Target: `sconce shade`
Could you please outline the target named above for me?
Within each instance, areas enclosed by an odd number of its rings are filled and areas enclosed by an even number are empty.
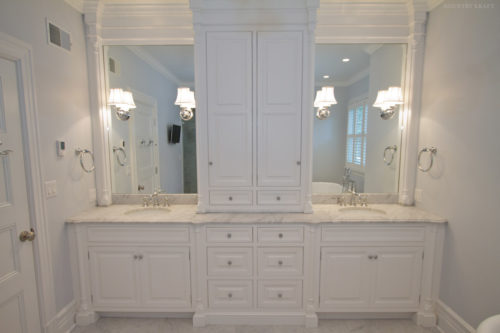
[[[177,91],[177,96],[176,100],[174,104],[182,107],[189,108],[194,108],[195,106],[194,92],[190,91],[190,89],[186,87],[179,87]]]
[[[322,108],[330,106],[334,104],[337,104],[337,102],[334,95],[334,87],[328,86],[330,87],[322,87],[322,89],[318,91],[317,90],[316,97],[314,103],[314,107]]]
[[[397,105],[403,104],[402,92],[400,87],[389,87],[388,90],[382,90],[378,91],[377,97],[373,105],[375,107],[377,107],[383,110],[387,110]]]
[[[375,101],[373,105],[375,107],[377,107],[383,110],[390,108],[390,106],[386,103],[388,92],[388,90],[379,90]]]
[[[108,99],[108,105],[112,105],[116,106],[119,110],[126,111],[136,108],[136,106],[134,102],[132,93],[128,91],[123,91],[122,89],[118,88],[112,88],[114,89],[110,89],[110,91]]]

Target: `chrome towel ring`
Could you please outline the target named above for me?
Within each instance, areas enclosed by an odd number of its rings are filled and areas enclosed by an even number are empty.
[[[418,169],[423,172],[427,172],[432,168],[434,160],[434,157],[437,152],[437,148],[433,147],[426,147],[422,149],[421,149],[418,155]],[[424,168],[421,164],[421,158],[423,153],[424,153],[426,152],[430,153],[430,161],[428,167]]]
[[[115,146],[112,147],[114,153],[115,153],[117,161],[120,166],[125,166],[125,165],[127,161],[127,157],[126,152],[123,147]],[[120,157],[121,156],[123,157]]]
[[[79,154],[80,164],[82,168],[85,172],[90,173],[94,171],[95,169],[94,155],[93,154],[90,150],[86,149],[77,148],[75,151],[77,156]],[[84,159],[84,157],[87,153],[91,158],[92,163],[90,167],[85,166]]]
[[[384,163],[389,166],[393,163],[394,157],[397,151],[397,146],[395,145],[391,145],[393,146],[388,146],[384,149],[383,156]],[[387,153],[387,152],[391,151],[390,158],[388,158]]]

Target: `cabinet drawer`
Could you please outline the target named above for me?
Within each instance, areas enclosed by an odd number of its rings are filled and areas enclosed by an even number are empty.
[[[218,248],[209,247],[207,250],[208,261],[207,266],[208,275],[215,276],[250,276],[252,273],[252,248],[234,248],[230,247]]]
[[[252,280],[231,281],[227,280],[210,280],[208,283],[209,308],[248,308],[252,307]]]
[[[380,226],[374,227],[340,227],[323,227],[321,239],[325,242],[423,242],[425,238],[425,229],[416,227],[406,228],[384,227]]]
[[[212,243],[220,242],[225,243],[234,242],[238,243],[245,242],[252,242],[252,227],[208,227],[206,231],[207,242]]]
[[[258,191],[257,196],[257,201],[259,205],[267,205],[300,204],[300,191]]]
[[[258,248],[258,273],[262,276],[299,276],[303,274],[303,248],[299,247],[295,247],[291,248]]]
[[[258,229],[258,240],[260,243],[277,242],[303,242],[303,227],[262,227]]]
[[[290,308],[294,308],[301,307],[302,303],[302,281],[300,280],[293,281],[273,280],[265,280],[259,281],[258,292],[258,306],[264,308],[273,308],[277,307],[281,308],[285,307]]]
[[[120,243],[144,243],[148,244],[153,243],[165,243],[163,242],[176,243],[189,242],[189,227],[143,227],[125,227],[113,226],[111,227],[89,227],[87,231],[88,241],[93,242]]]
[[[252,205],[252,191],[210,191],[209,198],[210,196],[210,204],[215,205]]]

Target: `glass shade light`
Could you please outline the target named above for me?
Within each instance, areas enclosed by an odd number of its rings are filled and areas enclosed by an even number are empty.
[[[116,107],[116,114],[119,120],[128,120],[130,117],[130,110],[136,108],[136,106],[134,102],[132,93],[128,91],[124,91],[119,88],[112,88],[109,93],[108,100],[108,105]]]
[[[394,116],[396,109],[397,105],[403,104],[403,99],[402,92],[400,87],[393,87],[388,88],[387,90],[379,90],[376,99],[373,106],[382,109],[380,114],[382,118],[386,120],[390,119]]]
[[[318,108],[316,115],[317,118],[322,120],[328,118],[330,115],[330,110],[327,108],[332,105],[337,104],[334,94],[334,87],[330,86],[322,87],[322,89],[316,92],[316,97],[314,103],[314,107]]]
[[[193,91],[186,87],[179,87],[177,91],[177,96],[176,100],[174,104],[181,107],[180,116],[182,120],[187,121],[193,118],[194,113],[193,113],[192,109],[196,107],[196,105]]]

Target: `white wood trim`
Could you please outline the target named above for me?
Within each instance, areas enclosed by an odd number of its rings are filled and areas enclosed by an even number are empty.
[[[429,12],[441,5],[446,0],[429,0],[427,1],[428,5],[428,10]]]
[[[76,325],[75,321],[75,317],[77,306],[76,300],[73,300],[60,311],[49,323],[46,328],[46,333],[70,333],[74,329]]]
[[[0,32],[0,55],[17,62],[19,84],[22,90],[20,94],[20,105],[24,143],[24,160],[27,176],[27,188],[30,213],[30,223],[37,233],[37,237],[34,243],[34,258],[36,269],[39,308],[43,328],[55,314],[56,310],[53,270],[46,203],[44,197],[43,174],[40,143],[40,136],[35,87],[33,56],[33,51],[30,45],[8,35]]]
[[[65,2],[76,10],[81,13],[83,13],[84,8],[84,4],[85,0],[64,0]]]
[[[476,330],[441,300],[437,300],[436,305],[437,311],[438,321],[436,329],[441,333],[475,333]]]

